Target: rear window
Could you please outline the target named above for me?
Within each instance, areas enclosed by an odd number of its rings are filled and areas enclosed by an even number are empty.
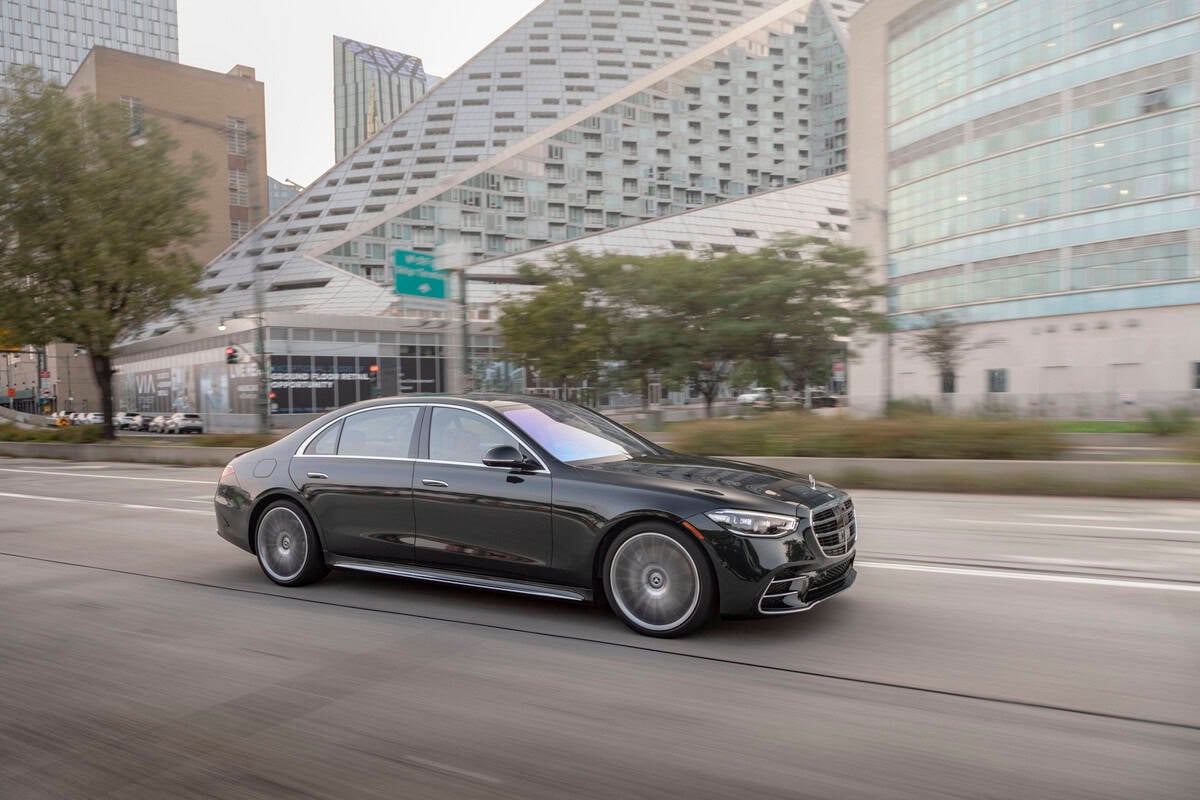
[[[200,419],[200,415],[198,414],[184,414],[183,417],[187,419]]]

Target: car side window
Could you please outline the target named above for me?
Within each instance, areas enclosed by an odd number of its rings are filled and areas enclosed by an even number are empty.
[[[379,408],[353,414],[343,418],[341,435],[337,445],[337,454],[349,456],[404,458],[409,457],[410,445],[420,411],[419,406],[404,406]]]
[[[478,414],[453,408],[434,407],[432,416],[429,439],[429,456],[431,460],[480,464],[485,453],[496,446],[507,445],[520,449],[520,443],[497,424]]]
[[[308,446],[305,451],[305,455],[336,455],[338,438],[343,422],[340,420],[322,431]]]

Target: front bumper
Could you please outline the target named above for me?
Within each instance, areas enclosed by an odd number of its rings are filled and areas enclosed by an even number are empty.
[[[853,509],[845,493],[839,492],[832,502],[819,508],[799,531],[779,538],[763,538],[743,536],[728,531],[701,514],[686,520],[702,533],[704,543],[714,564],[719,589],[721,614],[728,616],[754,616],[792,613],[806,610],[851,586],[857,577],[853,566],[857,543],[856,526],[853,515],[838,517],[836,511],[846,502],[845,510]]]
[[[793,613],[806,610],[848,588],[856,578],[856,572],[853,567],[854,555],[848,559],[827,568],[807,572],[791,567],[780,570],[777,577],[770,580],[759,600],[758,613],[766,615]]]

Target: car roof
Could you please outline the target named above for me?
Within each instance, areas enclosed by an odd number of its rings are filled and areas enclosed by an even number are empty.
[[[406,394],[361,401],[345,408],[354,408],[358,409],[397,404],[424,404],[435,403],[480,408],[486,408],[496,411],[502,411],[512,406],[554,406],[575,407],[574,403],[530,395],[495,393],[450,394],[442,393],[421,393],[419,394]]]

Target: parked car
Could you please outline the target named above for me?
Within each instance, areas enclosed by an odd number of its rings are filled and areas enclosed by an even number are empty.
[[[77,424],[103,424],[104,417],[102,413],[98,412],[88,412],[80,414]]]
[[[286,587],[313,583],[338,568],[583,602],[603,598],[627,626],[641,634],[666,638],[696,630],[717,614],[733,616],[785,614],[804,611],[848,588],[855,581],[856,521],[850,495],[832,486],[774,468],[670,452],[592,410],[568,403],[530,396],[476,395],[469,397],[398,397],[366,401],[335,410],[270,445],[237,456],[223,469],[214,499],[218,535],[256,556],[267,579]]]
[[[166,433],[165,429],[168,417],[164,415],[159,415],[153,417],[147,428],[148,431],[154,433]]]
[[[150,425],[153,418],[150,414],[137,414],[131,422],[130,427],[131,430],[140,431],[148,431]]]
[[[128,411],[123,411],[114,417],[114,427],[120,430],[124,430],[133,428],[135,419],[139,416],[136,412]]]
[[[737,397],[737,402],[742,405],[768,405],[772,403],[774,399],[774,390],[766,387],[754,387]]]
[[[202,419],[200,415],[195,413],[174,413],[166,420],[164,432],[170,434],[199,433],[203,433],[204,427]]]

